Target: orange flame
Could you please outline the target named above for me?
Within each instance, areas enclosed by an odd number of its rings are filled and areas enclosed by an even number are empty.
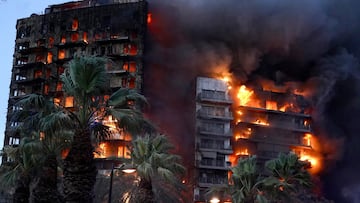
[[[153,14],[149,13],[147,15],[147,22],[149,25],[152,21],[152,15]]]
[[[242,85],[239,89],[238,94],[237,92],[237,97],[239,100],[241,106],[244,106],[249,103],[250,99],[254,92],[251,90],[247,89],[245,85]]]

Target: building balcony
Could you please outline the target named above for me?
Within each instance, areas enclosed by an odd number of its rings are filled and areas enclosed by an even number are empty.
[[[204,102],[216,103],[220,104],[231,105],[233,103],[231,99],[224,97],[219,97],[211,96],[201,93],[199,93],[198,96],[197,95],[199,101]]]
[[[55,46],[59,48],[67,48],[76,47],[87,46],[88,44],[89,43],[85,40],[80,40],[76,41],[68,41],[70,42],[56,44]]]
[[[224,130],[220,129],[206,129],[199,127],[198,129],[198,133],[206,135],[221,136],[228,137],[232,137],[233,134],[231,130],[229,130],[225,132]]]
[[[46,64],[47,63],[43,61],[39,61],[37,62],[28,62],[27,64],[27,62],[19,64],[15,64],[14,67],[14,68],[21,69],[26,69],[31,68],[36,66],[38,67],[42,66]]]
[[[197,167],[199,168],[208,169],[225,170],[230,170],[231,164],[230,162],[226,162],[223,160],[218,160],[212,159],[214,160],[205,160],[197,161]]]
[[[226,185],[228,184],[228,180],[227,177],[215,176],[211,176],[207,177],[199,177],[198,182],[199,187],[205,187],[207,188],[216,185]]]
[[[100,44],[113,43],[129,42],[129,37],[127,36],[111,36],[109,37],[96,39],[95,42]]]
[[[30,78],[18,80],[15,80],[15,83],[25,85],[33,84],[34,83],[38,83],[42,82],[46,80],[45,77],[38,77],[34,78]]]
[[[215,112],[213,113],[209,113],[202,110],[198,110],[197,113],[198,117],[204,118],[207,119],[214,119],[229,120],[233,120],[233,116],[231,112],[215,113]]]
[[[221,146],[214,144],[208,144],[200,143],[199,150],[202,151],[214,151],[219,152],[225,154],[232,154],[233,152],[232,148],[230,147],[232,146],[227,147]]]
[[[26,55],[32,53],[46,52],[48,50],[45,46],[41,45],[43,46],[29,47],[24,47],[21,49],[17,50],[18,53]]]
[[[244,118],[239,122],[237,122],[237,125],[251,125],[267,127],[276,128],[284,130],[294,131],[299,132],[308,133],[312,131],[310,126],[306,126],[302,124],[293,123],[289,122],[279,122],[275,121],[275,122],[270,119],[264,120],[254,119]]]

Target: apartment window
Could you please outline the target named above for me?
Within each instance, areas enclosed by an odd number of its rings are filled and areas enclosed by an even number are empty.
[[[46,70],[46,79],[49,79],[51,75],[51,69],[49,68],[47,69]]]
[[[45,41],[42,39],[37,41],[37,45],[38,47],[43,46],[45,45]]]
[[[64,73],[64,67],[63,66],[59,66],[57,69],[57,70],[58,75],[62,75],[60,74]]]
[[[16,65],[23,65],[28,63],[28,57],[22,57],[16,60]]]
[[[207,106],[202,106],[201,111],[203,113],[206,115],[219,116],[225,116],[225,108],[223,107]]]
[[[54,38],[53,37],[49,37],[48,43],[48,47],[51,48],[54,46]]]
[[[222,133],[220,134],[224,133],[224,125],[223,123],[209,122],[203,122],[201,126],[201,130],[208,131],[206,132]]]
[[[75,31],[78,29],[79,23],[77,18],[74,18],[72,22],[72,30]]]
[[[34,73],[34,78],[38,78],[42,77],[42,71],[40,70],[35,70]]]
[[[87,32],[83,32],[83,41],[86,42],[87,42]]]
[[[215,99],[219,99],[224,100],[225,98],[225,92],[223,91],[206,90],[202,90],[202,94],[204,98]]]
[[[71,41],[74,42],[78,41],[79,39],[79,34],[78,33],[75,33],[71,34]]]
[[[130,151],[127,146],[119,146],[118,149],[118,156],[119,158],[123,158],[130,159],[131,158],[130,153]]]
[[[65,50],[64,49],[60,49],[58,52],[58,59],[64,59],[65,57]]]
[[[44,62],[44,56],[42,55],[37,55],[35,59],[36,62]]]
[[[65,98],[65,107],[74,107],[74,97],[70,96],[69,96]]]
[[[64,35],[62,36],[61,37],[60,43],[62,44],[65,44],[66,42],[66,38]]]
[[[136,84],[135,80],[136,82],[135,78],[130,78],[129,83],[129,88],[133,89],[134,87],[135,89],[135,82]]]
[[[59,105],[61,104],[61,98],[54,98],[53,100],[54,104]]]
[[[25,80],[28,79],[24,76],[20,74],[17,74],[15,77],[16,82],[17,81]]]
[[[134,44],[126,44],[125,46],[124,44],[123,53],[125,54],[132,55],[136,55],[138,51],[137,46]]]
[[[124,63],[123,66],[123,70],[127,71],[131,73],[135,73],[136,71],[136,62],[130,62],[128,63]]]
[[[47,57],[47,63],[52,63],[53,57],[53,56],[52,52],[48,52]]]
[[[56,91],[62,91],[62,85],[63,83],[62,82],[58,82],[56,86]]]
[[[206,148],[212,148],[213,144],[213,140],[209,139],[201,139],[201,147]]]
[[[50,85],[46,84],[44,86],[44,93],[46,96],[49,92],[49,86]]]

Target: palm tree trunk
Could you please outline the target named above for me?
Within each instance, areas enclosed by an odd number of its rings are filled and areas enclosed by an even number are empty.
[[[27,203],[29,202],[30,192],[30,177],[27,175],[23,175],[17,180],[16,184],[15,193],[14,191],[13,199],[14,203]]]
[[[58,203],[63,202],[60,194],[57,187],[57,159],[56,154],[52,153],[47,156],[41,171],[40,177],[31,194],[31,202],[41,203],[45,203],[49,202]]]
[[[93,147],[91,143],[90,137],[90,133],[89,129],[78,129],[75,133],[72,145],[68,155],[64,161],[64,188],[65,202],[70,203],[78,203],[83,202],[89,203],[93,202],[94,195],[94,191],[93,191],[96,180],[97,171],[94,159],[93,152]]]
[[[146,198],[142,198],[145,200],[144,203],[155,203],[154,194],[152,188],[152,183],[150,179],[150,181],[145,179],[146,178],[143,178],[140,180],[139,187],[143,193],[145,197]]]

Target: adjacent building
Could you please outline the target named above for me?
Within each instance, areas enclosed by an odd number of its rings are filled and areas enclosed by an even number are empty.
[[[196,126],[195,141],[196,145],[195,154],[195,173],[194,200],[197,202],[207,201],[209,197],[205,196],[206,190],[211,186],[227,184],[228,182],[228,172],[231,165],[230,156],[233,152],[231,141],[233,134],[231,124],[233,119],[232,112],[232,101],[230,97],[227,85],[224,81],[211,78],[198,77],[196,87]]]

